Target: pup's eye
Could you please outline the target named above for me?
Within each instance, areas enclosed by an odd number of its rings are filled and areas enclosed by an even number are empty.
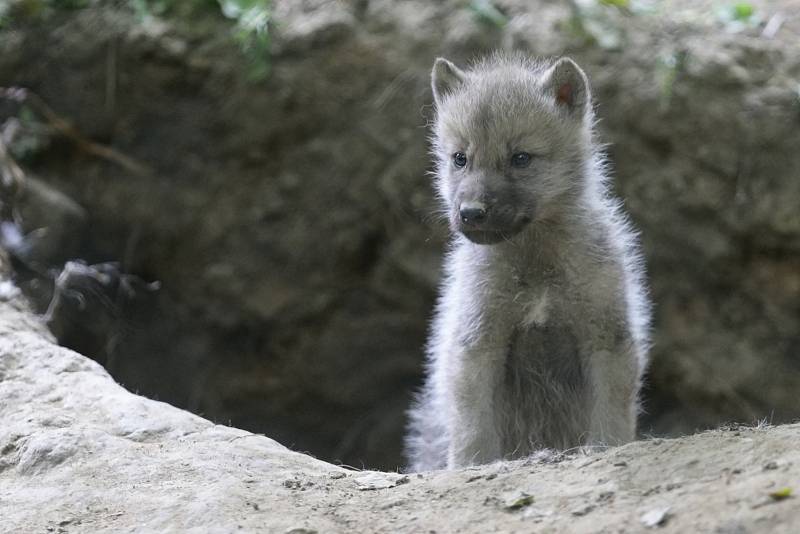
[[[460,168],[465,166],[467,162],[467,155],[462,152],[456,152],[453,156],[453,162],[456,166]]]
[[[524,152],[519,152],[512,155],[511,162],[512,166],[518,168],[523,168],[527,167],[530,163],[532,158],[531,154]]]

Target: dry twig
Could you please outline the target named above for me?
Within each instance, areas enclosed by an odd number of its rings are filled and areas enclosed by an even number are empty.
[[[151,169],[144,164],[107,146],[94,142],[83,135],[65,119],[52,110],[40,96],[25,88],[12,87],[8,88],[0,87],[0,98],[28,104],[47,121],[48,125],[56,132],[71,140],[81,150],[91,155],[113,162],[134,174],[142,176],[152,174]]]
[[[14,201],[21,192],[24,186],[25,180],[25,176],[24,172],[15,161],[2,138],[0,136],[0,218],[17,220],[13,210],[15,203]]]

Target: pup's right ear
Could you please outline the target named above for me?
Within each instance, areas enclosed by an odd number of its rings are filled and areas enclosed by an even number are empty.
[[[587,77],[581,68],[571,59],[563,57],[554,63],[552,67],[545,73],[544,87],[556,103],[557,107],[565,109],[579,117],[585,116],[587,109],[590,105],[591,96]]]
[[[440,105],[443,99],[446,95],[451,93],[463,83],[465,78],[465,73],[448,60],[440,57],[435,60],[432,72],[432,86],[434,99],[437,105]]]

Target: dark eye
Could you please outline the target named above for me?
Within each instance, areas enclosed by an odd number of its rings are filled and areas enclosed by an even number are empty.
[[[455,166],[460,167],[460,168],[465,166],[467,162],[467,155],[462,152],[456,152],[453,156],[453,162]]]
[[[527,167],[530,163],[532,158],[531,154],[524,152],[519,152],[512,155],[511,162],[512,166],[516,168],[523,168]]]

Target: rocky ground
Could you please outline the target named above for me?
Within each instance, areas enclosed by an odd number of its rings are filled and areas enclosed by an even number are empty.
[[[493,49],[516,49],[535,55],[571,54],[589,73],[618,191],[642,236],[655,306],[654,342],[642,431],[668,437],[729,422],[788,422],[798,417],[797,392],[800,387],[800,157],[800,4],[793,0],[748,3],[754,14],[736,21],[715,2],[655,2],[652,9],[620,9],[598,2],[497,1],[503,22],[482,16],[475,2],[275,0],[268,78],[255,82],[230,36],[231,24],[215,10],[184,17],[137,13],[127,2],[93,1],[75,9],[53,8],[0,25],[0,84],[29,88],[82,135],[83,143],[55,128],[40,107],[4,97],[0,103],[2,134],[25,175],[18,193],[3,196],[2,221],[15,221],[22,238],[2,234],[13,252],[17,281],[44,314],[64,260],[116,261],[136,276],[101,287],[101,275],[65,292],[52,311],[52,327],[60,342],[102,363],[127,388],[219,421],[262,433],[328,460],[388,470],[402,465],[400,446],[408,397],[422,376],[422,352],[446,233],[434,216],[426,141],[430,99],[428,73],[435,55],[445,55],[460,63]],[[93,151],[87,140],[138,162],[146,170]]]
[[[267,437],[216,424],[166,404],[134,395],[117,384],[99,364],[58,345],[4,279],[0,314],[0,532],[259,532],[304,534],[330,532],[641,532],[794,533],[800,529],[800,425],[727,428],[678,439],[650,439],[607,451],[586,451],[560,456],[544,454],[528,460],[457,471],[406,475],[345,469],[290,450]]]

